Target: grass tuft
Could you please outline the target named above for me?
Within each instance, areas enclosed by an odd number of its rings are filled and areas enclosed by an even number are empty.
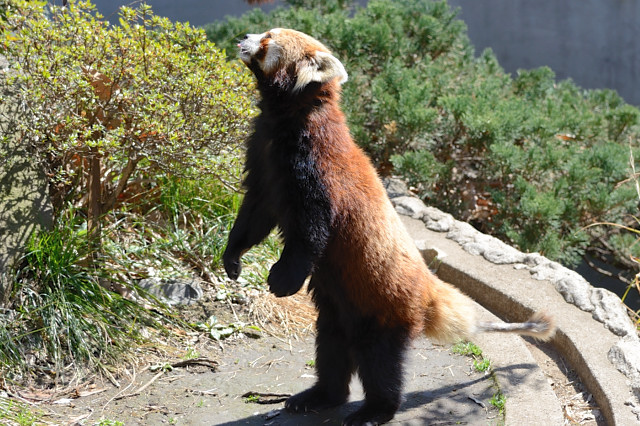
[[[165,178],[154,181],[132,197],[137,201],[125,203],[106,217],[101,255],[93,253],[88,242],[84,212],[70,207],[62,211],[52,230],[36,234],[31,239],[21,266],[16,274],[10,306],[0,312],[0,374],[12,381],[22,383],[33,373],[49,372],[58,379],[63,371],[74,372],[101,369],[106,372],[116,366],[121,367],[135,348],[161,334],[166,334],[177,329],[199,330],[196,323],[188,323],[180,319],[178,314],[137,287],[136,283],[143,278],[182,278],[198,276],[208,282],[217,284],[218,293],[224,298],[233,296],[223,283],[221,260],[227,238],[242,197],[215,178],[205,178],[197,182],[184,179]],[[253,288],[264,289],[268,268],[280,251],[279,239],[274,232],[262,245],[244,255],[243,285]],[[211,325],[209,334],[215,339],[226,337],[227,328],[233,332],[254,333],[257,328],[243,324],[216,324]]]
[[[0,325],[0,357],[8,378],[12,378],[28,369],[37,369],[59,374],[68,365],[96,367],[117,361],[130,343],[140,341],[140,328],[146,325],[159,325],[153,314],[137,304],[110,290],[113,283],[96,262],[91,261],[85,228],[70,209],[52,230],[37,233],[30,240],[22,266],[17,275],[9,318]]]
[[[489,401],[489,403],[493,406],[499,411],[500,415],[504,416],[505,412],[506,397],[499,391],[492,396],[492,397]]]
[[[459,342],[452,347],[452,352],[464,356],[469,356],[473,358],[473,368],[478,372],[484,373],[486,375],[490,375],[495,391],[489,402],[493,406],[498,410],[503,422],[504,421],[506,397],[500,390],[499,384],[493,371],[490,359],[484,356],[480,347],[471,342]]]

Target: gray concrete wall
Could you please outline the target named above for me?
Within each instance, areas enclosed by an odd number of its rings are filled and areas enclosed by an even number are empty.
[[[478,53],[488,47],[492,48],[504,70],[514,73],[519,69],[530,69],[545,65],[553,69],[559,79],[570,78],[583,88],[610,88],[616,90],[629,103],[640,105],[640,0],[449,0],[449,5],[462,7],[460,17],[467,24],[470,38],[476,47]]]
[[[514,73],[519,69],[530,69],[545,65],[551,67],[560,79],[570,78],[583,88],[610,88],[619,92],[627,102],[640,106],[640,0],[448,0],[451,7],[461,7],[460,17],[468,26],[470,38],[479,53],[487,47],[491,47],[506,71]],[[168,17],[173,20],[188,21],[195,25],[203,25],[228,15],[238,16],[252,8],[244,0],[147,0],[156,14]],[[120,5],[131,4],[131,0],[93,0],[99,10],[113,22],[117,22],[117,11]],[[266,11],[285,3],[281,0],[277,0],[272,4],[261,6]],[[55,0],[59,5],[62,0]]]
[[[196,26],[204,25],[223,18],[228,15],[233,16],[239,16],[254,7],[249,5],[243,0],[146,0],[156,15],[167,17],[175,21],[187,21]],[[117,11],[122,5],[132,6],[132,0],[92,0],[98,9],[110,22],[117,23],[118,21]],[[273,3],[260,6],[263,10],[271,10],[278,6],[283,4],[282,0],[275,0]],[[56,0],[55,3],[60,4],[62,0]]]
[[[42,226],[50,227],[52,219],[52,211],[48,196],[47,186],[43,174],[35,164],[32,157],[22,144],[17,125],[22,116],[20,105],[14,95],[14,89],[6,85],[3,68],[4,59],[0,56],[0,112],[0,307],[6,303],[9,296],[12,270],[23,254],[25,246],[35,230]]]

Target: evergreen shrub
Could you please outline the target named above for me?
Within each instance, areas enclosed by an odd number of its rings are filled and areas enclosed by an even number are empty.
[[[611,90],[583,90],[570,81],[557,81],[554,72],[547,67],[519,71],[515,78],[503,71],[491,49],[475,55],[465,27],[445,1],[411,0],[372,0],[363,9],[335,1],[305,1],[303,6],[278,9],[268,14],[256,9],[241,17],[214,23],[205,27],[208,37],[226,48],[230,57],[236,56],[235,42],[246,33],[261,33],[272,27],[290,27],[305,32],[324,42],[345,65],[350,78],[343,88],[343,104],[354,139],[369,152],[382,174],[401,174],[427,203],[440,208],[528,252],[538,252],[569,265],[575,265],[587,248],[605,245],[609,251],[620,252],[619,238],[609,238],[619,231],[587,226],[599,221],[626,223],[628,215],[637,211],[637,199],[632,184],[628,184],[630,148],[637,153],[640,112]]]

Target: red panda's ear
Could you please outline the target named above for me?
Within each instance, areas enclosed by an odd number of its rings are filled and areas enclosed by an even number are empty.
[[[309,60],[299,63],[297,71],[297,80],[293,90],[295,92],[301,90],[312,82],[325,83],[335,78],[339,78],[339,83],[341,84],[347,81],[348,76],[344,67],[340,61],[332,55],[328,53],[320,51],[316,51],[315,56]]]

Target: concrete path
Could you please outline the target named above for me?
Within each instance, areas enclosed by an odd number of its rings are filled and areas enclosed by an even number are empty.
[[[358,380],[353,378],[350,402],[336,409],[301,415],[288,414],[284,409],[282,400],[267,405],[248,401],[247,393],[262,394],[261,401],[283,398],[263,396],[269,394],[279,395],[296,393],[311,386],[315,380],[313,367],[308,365],[314,358],[314,336],[308,335],[301,340],[290,342],[272,337],[246,339],[225,345],[224,353],[214,358],[219,364],[214,371],[198,368],[187,371],[180,369],[167,373],[139,394],[118,400],[111,399],[122,390],[112,389],[92,399],[78,399],[66,414],[66,418],[79,418],[91,411],[93,421],[99,418],[121,421],[126,425],[173,424],[180,425],[291,425],[339,425],[345,416],[359,407],[363,401],[362,389]],[[501,424],[503,417],[489,401],[498,390],[494,378],[473,368],[471,357],[451,353],[450,346],[433,345],[425,339],[417,339],[407,354],[404,401],[392,424],[411,425],[432,425],[455,424],[482,425]],[[492,342],[497,347],[509,346],[509,353],[519,359],[507,366],[499,360],[492,359],[496,373],[510,377],[501,390],[509,392],[507,409],[518,413],[517,425],[539,424],[540,415],[544,416],[547,425],[562,424],[562,414],[557,403],[552,398],[538,367],[522,348],[507,339],[500,343]],[[155,373],[147,372],[137,377],[137,387],[148,381]],[[545,408],[542,414],[540,402]]]

